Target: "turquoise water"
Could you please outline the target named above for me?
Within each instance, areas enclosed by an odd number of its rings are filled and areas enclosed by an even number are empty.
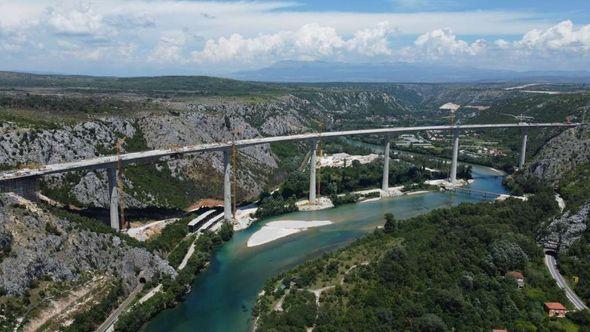
[[[145,326],[144,331],[249,331],[251,324],[251,311],[257,295],[266,280],[306,260],[317,257],[324,253],[344,246],[383,224],[383,214],[390,212],[400,219],[406,219],[435,209],[459,204],[463,202],[477,202],[483,199],[445,192],[431,192],[423,194],[348,205],[322,211],[308,212],[298,212],[267,219],[248,229],[235,234],[233,239],[217,250],[208,269],[201,274],[193,284],[192,289],[185,302],[174,308],[161,313]],[[277,220],[294,220],[331,220],[333,224],[308,230],[261,246],[247,248],[246,243],[249,237],[267,222]],[[498,193],[506,193],[501,183],[503,175],[487,167],[474,166],[473,171],[475,183],[470,186],[474,189]]]

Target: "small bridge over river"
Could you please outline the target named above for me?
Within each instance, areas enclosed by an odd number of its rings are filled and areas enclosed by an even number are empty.
[[[440,126],[398,127],[343,131],[310,133],[294,135],[255,138],[226,142],[200,144],[168,149],[160,149],[116,155],[106,156],[83,160],[41,166],[36,168],[12,170],[0,173],[0,192],[14,192],[25,197],[34,197],[38,187],[38,179],[43,176],[67,172],[83,170],[89,171],[96,170],[106,170],[108,175],[110,202],[110,223],[112,228],[119,230],[119,192],[116,184],[118,177],[118,168],[129,164],[156,163],[165,157],[180,157],[184,155],[206,152],[222,151],[224,156],[224,219],[229,222],[232,220],[231,185],[231,155],[232,149],[284,141],[309,141],[311,145],[309,193],[309,203],[316,203],[316,178],[317,148],[319,141],[338,137],[368,135],[382,135],[384,139],[384,163],[382,185],[382,190],[386,191],[389,187],[389,169],[390,137],[394,134],[413,132],[436,131],[450,131],[452,135],[452,144],[453,150],[450,176],[448,180],[452,183],[456,182],[458,152],[460,132],[468,130],[478,130],[508,128],[520,129],[522,133],[522,141],[518,167],[521,168],[525,162],[526,149],[529,129],[542,128],[570,128],[580,126],[580,123],[522,123],[495,124],[446,125]]]
[[[470,188],[466,188],[456,187],[449,190],[455,193],[460,194],[467,196],[485,198],[483,199],[493,198],[497,198],[503,195],[503,194],[498,193],[479,190],[472,189]]]

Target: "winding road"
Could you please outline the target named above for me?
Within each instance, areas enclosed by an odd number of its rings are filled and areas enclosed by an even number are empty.
[[[114,325],[120,314],[128,307],[143,288],[143,284],[140,283],[129,295],[118,307],[115,311],[113,311],[105,321],[96,330],[96,332],[100,332],[113,331],[114,329]]]
[[[545,253],[545,258],[544,260],[545,264],[549,270],[551,275],[555,280],[559,287],[565,291],[567,297],[577,310],[581,310],[588,309],[583,300],[581,300],[569,286],[563,277],[558,270],[556,266],[556,262],[555,258],[551,255]]]

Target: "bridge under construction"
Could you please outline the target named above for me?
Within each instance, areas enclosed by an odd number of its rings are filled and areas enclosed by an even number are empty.
[[[110,223],[111,227],[118,230],[120,226],[119,219],[119,198],[121,194],[117,184],[118,175],[126,165],[144,163],[156,163],[165,157],[178,157],[188,154],[221,151],[224,157],[223,169],[224,175],[224,217],[226,221],[232,221],[232,155],[237,149],[245,147],[287,141],[309,141],[311,145],[309,195],[309,202],[313,205],[316,201],[316,170],[318,141],[327,139],[347,136],[378,135],[384,136],[384,163],[382,183],[382,190],[386,192],[389,187],[389,163],[390,137],[395,134],[410,132],[439,131],[450,131],[452,135],[452,156],[449,180],[452,184],[456,182],[460,132],[470,130],[501,129],[511,128],[520,129],[522,133],[522,138],[520,155],[517,167],[522,168],[525,162],[528,134],[528,129],[543,128],[570,128],[580,126],[579,123],[522,123],[486,124],[401,127],[310,133],[293,135],[255,138],[215,143],[200,144],[168,149],[158,149],[146,151],[105,156],[83,160],[46,165],[34,168],[13,170],[0,173],[0,192],[14,192],[24,197],[33,198],[38,188],[37,182],[39,178],[48,175],[81,170],[89,171],[98,170],[106,170],[108,177],[110,209]]]

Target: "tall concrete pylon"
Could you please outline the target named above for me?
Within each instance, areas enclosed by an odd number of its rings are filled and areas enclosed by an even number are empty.
[[[316,204],[316,174],[317,154],[318,140],[314,140],[311,142],[312,148],[311,146],[310,169],[310,173],[309,194],[309,204]]]
[[[524,128],[523,131],[522,143],[521,148],[521,152],[520,152],[518,168],[521,169],[523,168],[525,162],[527,145],[528,135],[528,128]]]
[[[110,207],[110,224],[112,228],[118,231],[120,230],[119,211],[119,192],[117,184],[118,172],[116,168],[112,167],[107,169],[108,185],[108,191]]]
[[[223,151],[224,163],[224,188],[223,192],[224,196],[224,218],[226,222],[232,222],[232,216],[231,179],[231,171],[232,173],[231,164],[231,150],[227,149]]]
[[[385,145],[384,148],[384,157],[383,170],[382,185],[382,189],[385,193],[386,194],[388,193],[389,183],[389,172],[390,150],[390,137],[386,136],[384,140]]]
[[[454,128],[453,133],[453,137],[452,139],[453,145],[452,160],[450,176],[450,179],[449,179],[451,183],[455,183],[457,179],[456,177],[457,175],[458,152],[459,148],[459,130]]]

